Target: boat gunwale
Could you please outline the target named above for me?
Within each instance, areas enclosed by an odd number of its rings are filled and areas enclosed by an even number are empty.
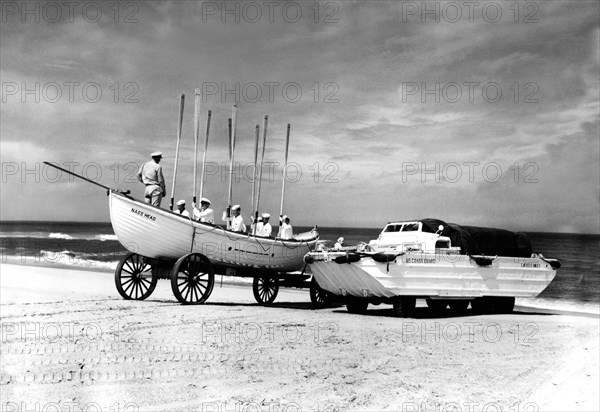
[[[242,240],[251,241],[253,240],[261,243],[275,244],[280,241],[287,248],[290,243],[289,247],[295,246],[299,246],[303,243],[310,244],[319,240],[318,231],[315,237],[307,239],[286,239],[265,237],[247,234],[242,232],[237,232],[223,228],[219,225],[195,221],[188,217],[179,214],[141,201],[118,191],[113,190],[111,194],[112,195],[121,197],[128,201],[146,208],[154,209],[158,212],[169,218],[178,218],[190,223],[194,227],[199,227],[207,232],[216,231],[221,231],[223,236],[224,235],[228,237],[232,235]],[[112,207],[112,202],[109,202],[111,209]],[[112,213],[111,215],[111,222],[112,220]]]

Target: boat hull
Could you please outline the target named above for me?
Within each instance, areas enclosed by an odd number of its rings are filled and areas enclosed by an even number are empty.
[[[473,259],[466,255],[449,255],[426,253],[407,253],[388,263],[376,261],[369,257],[363,257],[358,262],[346,263],[336,263],[334,259],[344,254],[342,253],[310,253],[310,270],[321,288],[336,295],[378,299],[399,296],[458,298],[472,298],[484,296],[535,297],[546,288],[556,275],[556,271],[550,263],[540,258],[496,257],[489,266],[481,266]]]
[[[283,241],[279,239],[253,237],[245,234],[228,231],[220,227],[192,221],[191,219],[141,202],[113,191],[110,195],[110,215],[113,229],[120,243],[130,251],[151,258],[174,260],[192,252],[204,254],[214,264],[234,268],[251,268],[279,272],[290,272],[304,268],[303,256],[315,247],[318,238],[317,234],[311,239],[300,241]]]

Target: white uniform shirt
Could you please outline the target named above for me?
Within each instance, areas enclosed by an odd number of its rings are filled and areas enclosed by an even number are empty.
[[[152,161],[147,162],[141,166],[137,174],[138,180],[146,185],[157,185],[161,188],[162,192],[165,192],[165,182],[162,170],[162,166],[158,164],[152,160]]]
[[[244,232],[246,231],[246,227],[244,223],[243,218],[241,215],[237,215],[239,216],[232,217],[231,220],[231,230],[237,232]]]
[[[267,222],[262,225],[262,230],[259,232],[257,229],[257,234],[264,237],[270,237],[272,234],[272,228],[271,224]]]
[[[263,222],[256,222],[258,223],[253,223],[251,226],[251,234],[258,236],[262,236],[263,226]]]
[[[183,212],[180,212],[178,208],[177,210],[174,211],[174,213],[181,214],[182,216],[189,217],[190,215],[188,211],[187,210],[183,210]]]
[[[193,213],[194,219],[203,223],[207,223],[214,224],[214,211],[210,208],[204,209],[206,210],[201,210],[195,207],[194,206]]]
[[[292,239],[293,237],[293,229],[291,225],[287,223],[283,223],[280,230],[280,235],[281,239]]]

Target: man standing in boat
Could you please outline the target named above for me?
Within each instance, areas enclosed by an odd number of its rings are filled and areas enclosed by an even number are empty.
[[[162,168],[159,164],[162,158],[162,152],[155,152],[151,154],[153,160],[146,163],[141,166],[137,174],[138,180],[146,185],[144,196],[145,198],[145,203],[160,207],[162,199],[166,194],[165,183]]]
[[[263,222],[262,227],[260,232],[256,233],[260,235],[259,236],[267,237],[271,237],[272,235],[272,227],[270,223],[269,224],[270,214],[268,213],[263,213],[262,216]]]
[[[194,219],[202,223],[214,224],[214,211],[209,207],[211,203],[207,198],[202,198],[200,201],[200,209],[196,208],[195,204],[193,208],[193,213]]]
[[[244,223],[243,218],[241,215],[241,209],[240,205],[235,205],[231,207],[231,212],[232,216],[230,218],[230,230],[236,232],[246,232],[246,227]],[[226,212],[223,220],[227,221]]]
[[[290,223],[290,218],[286,215],[282,215],[284,216],[280,216],[280,226],[279,237],[284,240],[288,240],[293,239],[293,229]]]

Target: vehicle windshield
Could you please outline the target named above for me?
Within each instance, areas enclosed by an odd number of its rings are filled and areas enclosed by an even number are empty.
[[[401,232],[418,231],[419,229],[419,224],[417,223],[399,223],[397,224],[390,224],[385,227],[384,232]]]

